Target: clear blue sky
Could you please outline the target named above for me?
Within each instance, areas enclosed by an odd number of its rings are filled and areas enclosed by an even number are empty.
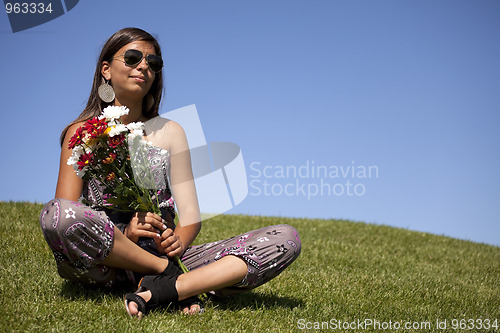
[[[165,58],[166,92],[162,107],[164,112],[192,104],[196,105],[208,141],[236,142],[242,149],[249,183],[249,194],[244,202],[228,213],[298,217],[338,218],[382,224],[500,245],[500,2],[496,0],[342,1],[321,0],[239,1],[143,1],[139,2],[105,1],[80,1],[76,7],[59,18],[24,32],[12,33],[5,12],[0,13],[2,124],[2,162],[0,166],[0,200],[24,200],[45,202],[53,198],[59,161],[58,137],[63,127],[80,113],[88,97],[98,52],[107,38],[118,29],[135,25],[158,36]],[[280,168],[297,169],[308,164],[328,169],[376,167],[370,178],[358,173],[346,177],[280,176]],[[311,191],[322,183],[324,192],[314,195]],[[327,194],[325,185],[335,189],[337,195]],[[300,189],[311,188],[309,200]],[[270,185],[266,196],[264,181]]]

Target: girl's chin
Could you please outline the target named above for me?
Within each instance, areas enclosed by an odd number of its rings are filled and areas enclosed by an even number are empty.
[[[147,94],[147,92],[142,89],[127,89],[129,90],[124,90],[120,92],[115,92],[118,99],[119,99],[120,101],[120,96],[126,97],[121,99],[128,100],[134,99],[138,100],[142,100]]]

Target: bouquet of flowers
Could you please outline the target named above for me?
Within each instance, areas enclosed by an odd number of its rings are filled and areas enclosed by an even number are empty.
[[[100,116],[89,119],[80,127],[76,131],[70,140],[68,148],[73,151],[67,162],[68,165],[72,165],[78,176],[85,180],[95,179],[104,186],[103,196],[105,199],[103,208],[109,208],[119,211],[134,211],[152,212],[161,216],[160,205],[155,180],[151,172],[147,152],[149,143],[143,140],[144,130],[144,122],[135,122],[125,125],[120,120],[122,116],[128,114],[129,109],[123,106],[107,106]],[[176,257],[177,263],[184,272],[188,271],[184,264]]]

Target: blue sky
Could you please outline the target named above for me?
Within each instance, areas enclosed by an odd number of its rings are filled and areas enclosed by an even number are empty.
[[[5,12],[0,13],[1,60],[3,78],[1,82],[3,129],[0,133],[2,151],[0,200],[49,201],[54,195],[59,159],[58,139],[61,130],[82,111],[88,96],[98,53],[107,37],[125,26],[138,26],[159,37],[165,61],[166,89],[162,113],[195,103],[208,141],[233,142],[240,145],[247,170],[249,193],[246,200],[228,213],[293,217],[338,218],[395,226],[496,245],[500,245],[500,62],[500,2],[495,0],[389,1],[205,1],[142,1],[140,5],[111,0],[103,2],[80,1],[75,8],[55,20],[22,32],[12,33]],[[298,169],[306,165],[334,169],[375,167],[378,173],[369,177],[306,177],[280,176],[279,169]],[[312,195],[311,190],[323,184],[323,193]],[[339,195],[325,193],[328,185]],[[309,186],[309,198],[301,191]],[[269,186],[267,196],[264,190],[266,180]],[[356,186],[357,194],[347,195]]]

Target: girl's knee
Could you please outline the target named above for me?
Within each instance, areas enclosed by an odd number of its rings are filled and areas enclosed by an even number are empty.
[[[108,219],[104,212],[100,212],[93,210],[89,207],[81,203],[72,201],[62,198],[57,198],[48,202],[41,211],[40,218],[40,222],[41,228],[46,239],[49,244],[54,243],[68,242],[67,237],[74,237],[75,234],[112,233],[112,224]],[[90,228],[96,230],[87,230]]]
[[[58,198],[50,201],[45,205],[41,212],[40,217],[40,221],[41,227],[44,233],[58,232],[58,230],[64,229],[70,224],[78,218],[76,206],[78,203],[62,198]]]
[[[301,250],[301,240],[298,231],[293,227],[289,225],[287,225],[287,231],[289,234],[290,239],[295,243],[294,252],[295,256],[293,257],[297,258],[300,254]]]
[[[267,237],[263,237],[269,239],[277,248],[279,252],[283,252],[285,254],[283,259],[288,258],[293,261],[298,257],[301,251],[301,242],[299,234],[297,230],[293,226],[286,224],[280,224],[267,227],[264,230]]]
[[[290,242],[294,244],[294,249],[297,254],[300,253],[301,249],[301,242],[300,237],[298,231],[292,226],[287,224],[284,224],[275,226],[283,235],[283,237],[287,239]]]
[[[112,245],[114,232],[113,224],[104,212],[94,210],[89,207],[77,202],[59,198],[52,200],[45,205],[40,215],[40,222],[43,234],[51,250],[65,256],[71,263],[78,262],[82,262],[84,266],[89,267],[93,266],[95,261],[104,258],[110,250]]]

